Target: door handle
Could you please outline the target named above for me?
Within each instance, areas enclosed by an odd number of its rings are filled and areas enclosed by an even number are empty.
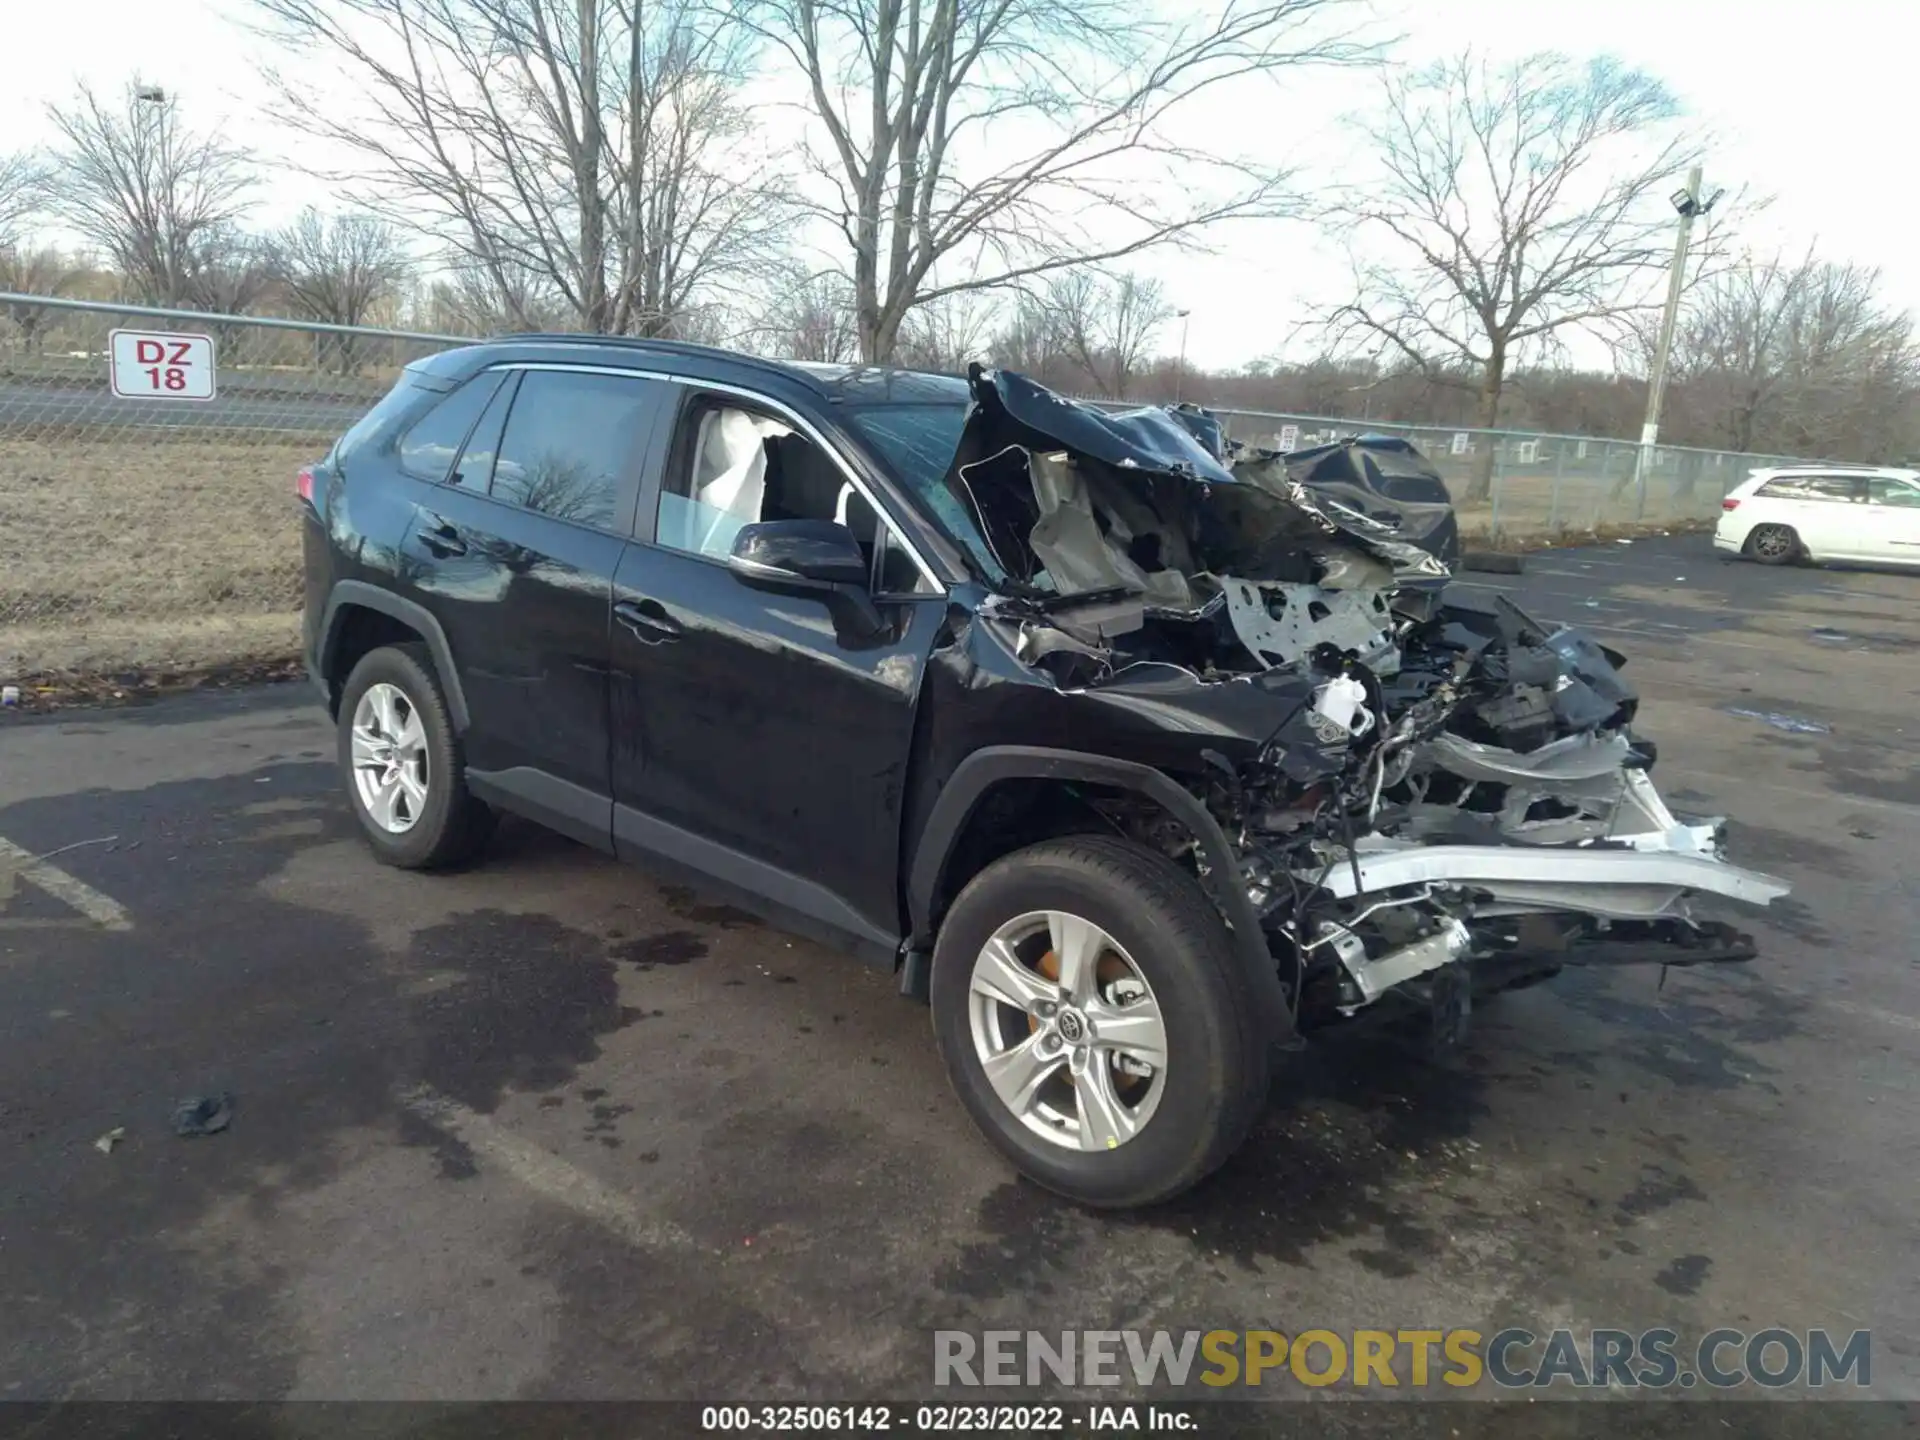
[[[614,615],[641,643],[656,644],[678,639],[683,633],[682,628],[656,599],[645,598],[638,600],[624,600],[614,605]]]
[[[434,555],[443,558],[465,555],[468,550],[468,545],[456,527],[438,515],[427,513],[422,516],[427,526],[421,530],[419,536],[422,545]]]

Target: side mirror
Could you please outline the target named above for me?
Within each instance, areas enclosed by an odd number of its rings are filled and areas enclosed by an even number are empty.
[[[793,519],[747,523],[736,533],[728,560],[728,568],[744,581],[770,588],[804,591],[849,590],[867,591],[870,565],[852,531],[845,525],[825,520]]]

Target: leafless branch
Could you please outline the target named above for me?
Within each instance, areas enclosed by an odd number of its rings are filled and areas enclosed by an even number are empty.
[[[50,169],[44,157],[30,152],[0,154],[0,250],[8,250],[20,244],[26,223],[44,210],[50,197]]]
[[[1133,380],[1149,356],[1155,336],[1172,314],[1159,283],[1129,273],[1110,278],[1086,269],[1056,279],[1048,286],[1046,304],[1053,314],[1063,349],[1086,371],[1103,397],[1125,399]]]
[[[212,292],[227,300],[242,298],[232,280],[239,220],[255,178],[248,154],[211,135],[194,133],[183,125],[176,100],[129,84],[118,106],[105,104],[84,84],[72,106],[50,108],[49,115],[62,139],[51,160],[56,183],[51,209],[75,232],[110,258],[136,299],[164,304],[203,303]]]
[[[1880,276],[1869,268],[1819,261],[1810,251],[1801,258],[1757,257],[1706,282],[1693,297],[1677,333],[1673,358],[1676,406],[1715,444],[1743,452],[1822,455],[1875,460],[1904,456],[1916,440],[1914,405],[1920,397],[1920,356],[1909,316],[1890,307],[1880,293]]]
[[[1257,113],[1263,98],[1243,84],[1305,64],[1363,62],[1374,55],[1340,24],[1353,12],[1346,0],[1221,0],[1181,19],[1147,12],[1125,0],[708,0],[765,40],[805,77],[818,126],[828,145],[819,211],[844,236],[862,354],[871,362],[892,358],[912,310],[944,299],[998,290],[1167,245],[1194,244],[1224,221],[1292,214],[1300,207],[1284,169],[1180,146],[1176,131],[1202,97],[1237,91]]]
[[[1327,213],[1350,238],[1355,268],[1354,296],[1320,317],[1335,344],[1380,346],[1435,384],[1473,384],[1479,396],[1477,424],[1494,427],[1509,366],[1551,358],[1572,333],[1616,334],[1658,299],[1672,217],[1664,202],[1670,185],[1693,158],[1688,142],[1673,130],[1678,105],[1659,80],[1606,59],[1579,64],[1551,52],[1496,66],[1470,53],[1389,83],[1384,106],[1360,123],[1379,168]]]
[[[521,323],[538,297],[558,296],[572,325],[603,332],[668,334],[718,289],[766,266],[782,235],[784,196],[776,177],[756,154],[739,90],[747,59],[741,34],[717,26],[685,0],[254,0],[271,33],[303,54],[328,54],[345,80],[335,101],[309,74],[273,75],[301,129],[346,148],[357,160],[339,179],[364,208],[443,245],[469,300],[480,285],[493,292],[478,308]]]
[[[311,207],[268,241],[272,269],[288,307],[304,318],[341,326],[363,326],[372,322],[376,309],[396,298],[413,269],[405,247],[393,226],[371,215],[347,213],[327,217]],[[351,373],[356,363],[352,336],[316,336],[317,359],[343,373]]]

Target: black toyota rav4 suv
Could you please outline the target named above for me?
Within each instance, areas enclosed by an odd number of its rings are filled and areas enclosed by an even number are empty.
[[[776,921],[897,969],[903,990],[926,1001],[957,1093],[985,1134],[1031,1178],[1093,1205],[1146,1204],[1182,1191],[1230,1155],[1264,1102],[1273,1055],[1363,1015],[1398,1014],[1457,1038],[1477,996],[1589,960],[1685,963],[1748,958],[1748,937],[1688,910],[1699,892],[1764,905],[1786,887],[1724,861],[1718,822],[1677,819],[1654,790],[1623,656],[1508,605],[1468,609],[1442,596],[1458,537],[1442,481],[1406,442],[1368,436],[1285,456],[1232,442],[1208,413],[1183,407],[1110,414],[1061,399],[1011,371],[950,376],[787,364],[667,342],[536,335],[456,349],[411,366],[388,396],[298,480],[305,519],[306,657],[337,724],[345,787],[373,850],[386,863],[427,870],[473,859],[499,810],[517,811],[595,848],[704,884]]]

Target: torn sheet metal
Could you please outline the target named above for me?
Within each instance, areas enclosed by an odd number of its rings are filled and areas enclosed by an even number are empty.
[[[1444,733],[1428,741],[1417,764],[1423,773],[1436,769],[1492,790],[1483,792],[1498,798],[1496,809],[1467,811],[1456,805],[1421,804],[1409,808],[1412,832],[1429,839],[1483,837],[1536,845],[1572,844],[1605,838],[1659,849],[1673,839],[1678,847],[1713,852],[1717,823],[1683,827],[1664,804],[1646,773],[1634,763],[1636,754],[1630,738],[1618,731],[1604,734],[1584,733],[1567,736],[1523,754]]]
[[[1234,477],[1275,496],[1316,524],[1324,537],[1337,537],[1388,563],[1401,583],[1444,582],[1451,577],[1451,560],[1458,557],[1457,531],[1454,537],[1451,558],[1437,553],[1403,535],[1394,521],[1377,517],[1347,502],[1341,495],[1320,493],[1304,484],[1290,471],[1287,458],[1271,451],[1247,450],[1235,456],[1231,461]]]
[[[1177,538],[1153,523],[1153,516],[1126,513],[1133,508],[1104,495],[1105,531],[1096,515],[1087,477],[1067,454],[1057,452],[1032,456],[1028,467],[1040,514],[1028,534],[1028,544],[1060,594],[1072,594],[1125,589],[1139,594],[1154,606],[1183,611],[1194,608],[1195,597],[1186,575],[1166,562],[1179,559]],[[1161,564],[1149,571],[1135,557],[1136,550]]]
[[[1449,571],[1458,561],[1460,550],[1458,524],[1449,493],[1439,472],[1411,442],[1400,437],[1368,434],[1285,455],[1282,460],[1290,476],[1323,502],[1337,505],[1348,513],[1357,513],[1389,528],[1393,540],[1411,543],[1438,559]]]
[[[1205,447],[1183,420],[1161,408],[1149,407],[1119,413],[1102,410],[1061,397],[1018,372],[973,366],[968,373],[977,409],[968,424],[981,420],[995,428],[999,444],[1014,443],[1036,452],[1064,450],[1114,467],[1231,486],[1236,477]]]
[[[1129,524],[1130,544],[1165,545],[1164,554],[1135,560],[1143,569],[1240,575],[1263,580],[1317,582],[1321,550],[1358,550],[1387,563],[1400,580],[1447,578],[1446,562],[1396,535],[1393,525],[1331,499],[1324,504],[1288,476],[1284,464],[1228,465],[1212,447],[1227,448],[1197,416],[1151,407],[1114,414],[1064,399],[1016,372],[973,366],[968,375],[974,398],[947,484],[973,515],[1014,585],[1030,585],[1045,563],[1023,564],[1026,537],[1041,512],[1026,465],[1010,463],[1009,450],[1031,457],[1062,453],[1084,466],[1091,507],[1101,515],[1127,503],[1144,514],[1146,524]]]
[[[1467,780],[1514,784],[1564,784],[1617,777],[1632,751],[1628,739],[1619,733],[1599,735],[1583,733],[1564,737],[1525,754],[1474,742],[1453,734],[1438,735],[1428,745],[1428,755],[1434,763]]]
[[[1354,653],[1361,662],[1389,675],[1398,668],[1398,653],[1389,629],[1391,614],[1381,591],[1330,591],[1314,585],[1259,582],[1221,576],[1220,583],[1233,630],[1247,650],[1265,665],[1296,664],[1322,643]]]

